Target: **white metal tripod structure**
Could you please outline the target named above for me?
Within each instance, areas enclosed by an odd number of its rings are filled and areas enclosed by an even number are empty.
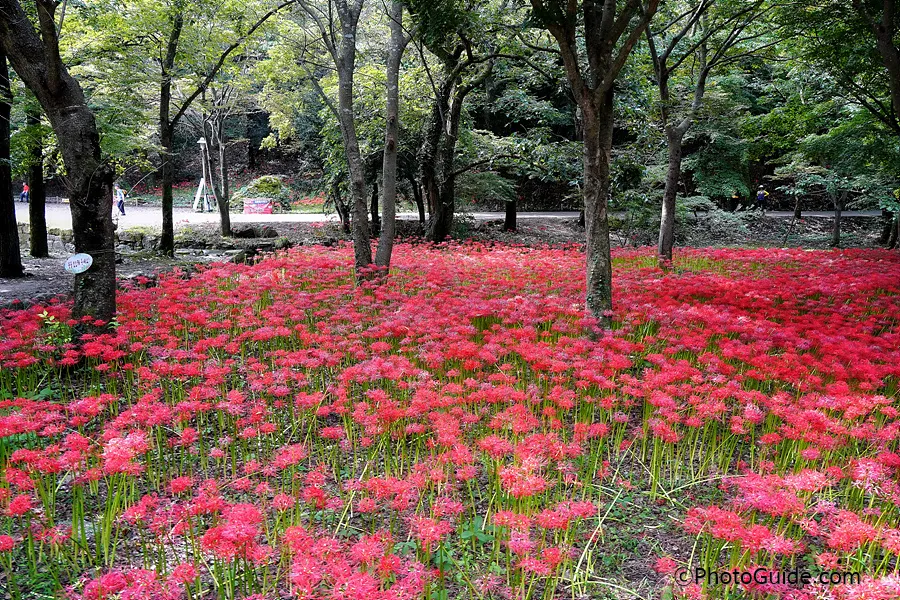
[[[197,189],[194,200],[193,207],[194,212],[213,212],[214,209],[209,197],[217,203],[218,201],[215,195],[215,191],[212,185],[212,176],[208,151],[208,145],[205,137],[201,137],[197,143],[200,144],[202,176]]]

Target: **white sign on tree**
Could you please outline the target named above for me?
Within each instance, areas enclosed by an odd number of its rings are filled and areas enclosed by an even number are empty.
[[[66,271],[74,274],[79,274],[88,270],[91,266],[93,262],[93,259],[91,255],[84,253],[79,253],[70,257],[65,261],[64,268]]]

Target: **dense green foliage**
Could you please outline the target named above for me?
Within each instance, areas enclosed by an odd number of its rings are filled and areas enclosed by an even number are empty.
[[[649,44],[639,41],[616,86],[612,208],[656,212],[664,187],[667,159],[662,110],[674,121],[686,116],[704,64],[723,48],[684,140],[679,196],[703,197],[722,210],[751,206],[758,185],[767,186],[773,207],[792,208],[798,197],[804,208],[828,209],[829,187],[839,178],[855,208],[895,207],[900,135],[890,98],[890,79],[863,8],[878,17],[876,4],[861,2],[859,12],[837,2],[753,2],[759,12],[728,47],[730,28],[752,3],[681,1],[665,3],[650,28],[657,45],[667,44],[684,21],[677,18],[701,7],[705,12],[674,49],[669,105],[660,105]],[[260,175],[259,152],[278,164],[270,170],[303,181],[310,193],[346,190],[347,169],[340,129],[333,109],[339,82],[318,41],[321,34],[299,6],[287,6],[247,39],[248,26],[277,4],[268,1],[212,3],[201,0],[130,0],[126,2],[69,3],[61,27],[61,44],[70,68],[85,89],[102,131],[102,145],[129,185],[155,183],[154,173],[165,159],[175,162],[179,179],[199,179],[195,142],[214,117],[224,119],[235,190]],[[457,85],[473,87],[464,102],[452,164],[459,205],[499,208],[506,200],[523,199],[530,208],[578,207],[582,183],[580,115],[569,91],[559,55],[548,33],[537,26],[528,2],[444,0],[406,3],[410,41],[403,56],[400,75],[399,191],[407,209],[411,208],[425,134],[442,84],[458,69]],[[365,2],[358,31],[354,91],[357,128],[369,185],[378,184],[384,137],[384,88],[388,22],[381,4]],[[22,178],[31,159],[26,151],[36,136],[43,139],[45,174],[52,179],[65,173],[48,127],[25,127],[25,111],[32,101],[18,82],[13,113],[12,159],[14,173]],[[201,91],[178,123],[172,157],[161,152],[158,136],[159,86],[164,75],[173,78],[173,113],[197,90]],[[167,75],[162,67],[176,14],[185,14],[173,66]],[[203,81],[225,49],[236,40],[241,42],[211,82]]]

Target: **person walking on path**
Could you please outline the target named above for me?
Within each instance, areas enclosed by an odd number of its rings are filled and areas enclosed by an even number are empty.
[[[759,185],[756,197],[757,203],[760,208],[764,217],[767,207],[767,200],[769,193],[765,190],[763,185]]]
[[[119,211],[122,216],[126,215],[125,214],[125,193],[123,189],[116,183],[114,186],[114,196],[115,204]]]
[[[20,202],[28,203],[29,201],[30,187],[26,182],[23,186],[22,191],[20,195]]]

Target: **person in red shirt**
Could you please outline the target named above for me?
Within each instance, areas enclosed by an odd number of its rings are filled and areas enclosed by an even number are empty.
[[[23,189],[20,195],[20,201],[23,202],[27,203],[29,200],[29,196],[30,188],[28,184],[26,184],[28,183],[24,184]]]

